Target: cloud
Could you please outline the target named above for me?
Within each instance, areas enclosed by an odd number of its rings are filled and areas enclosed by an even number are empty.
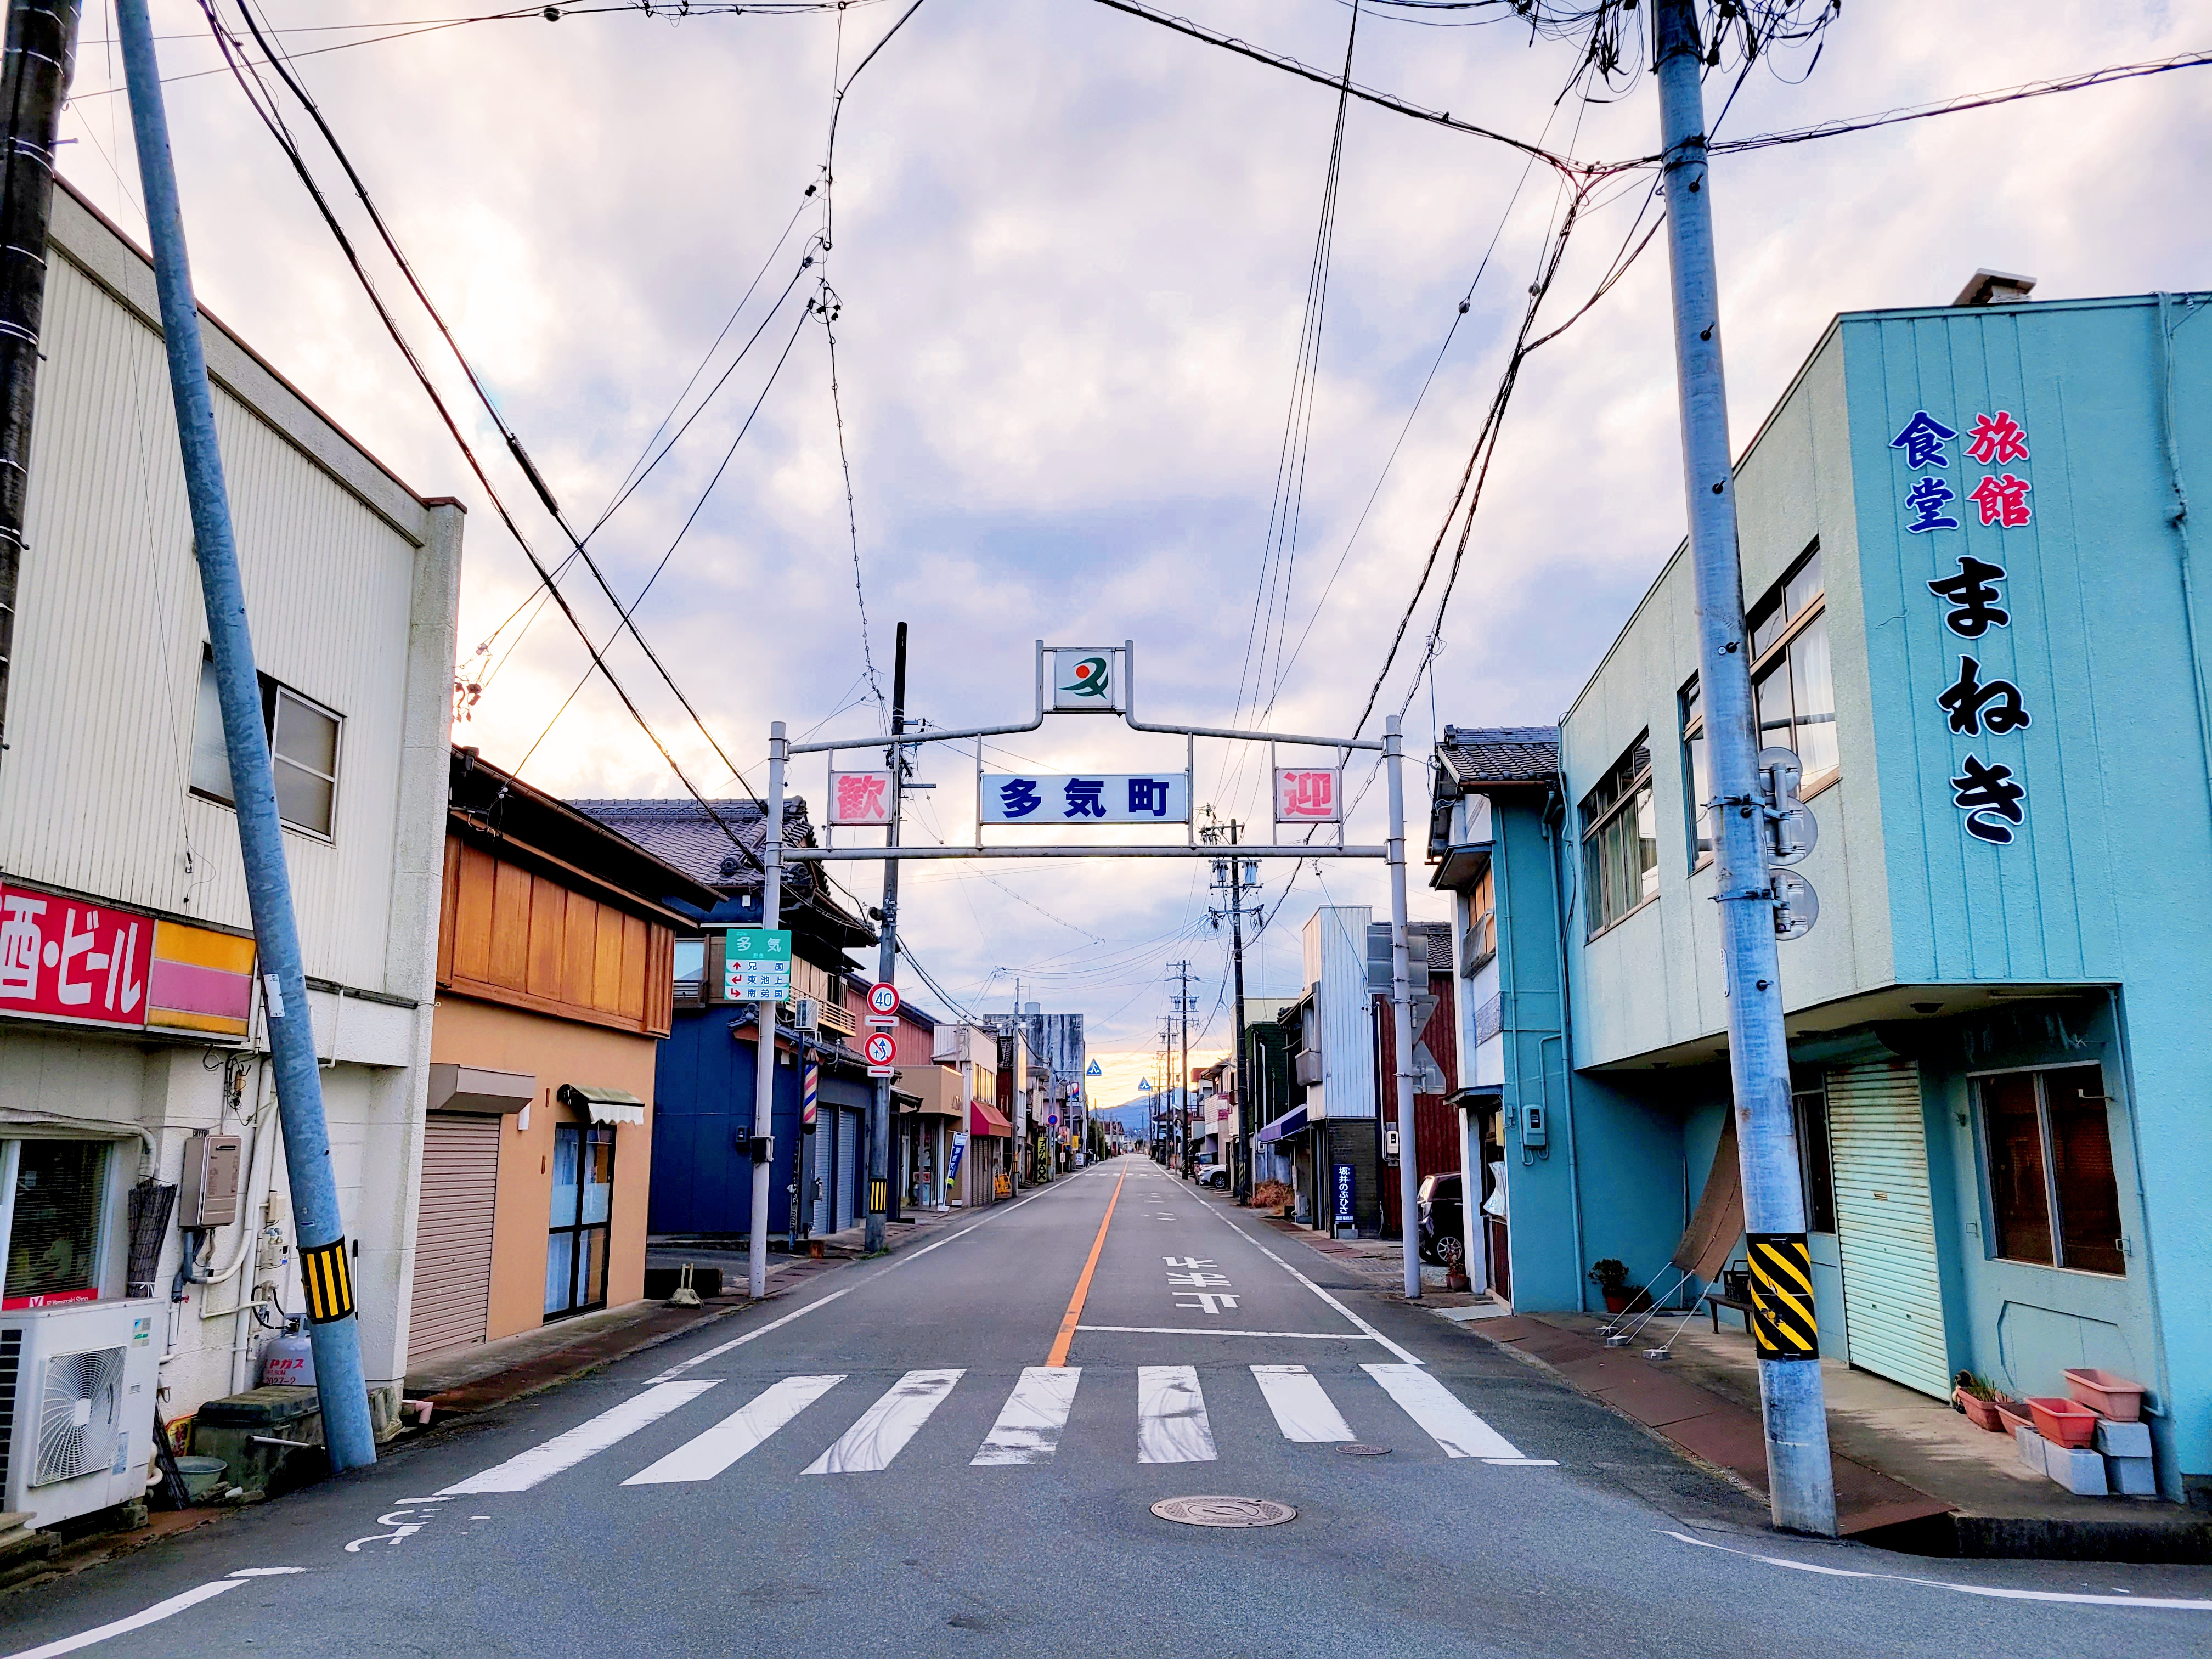
[[[625,602],[675,547],[637,620],[754,785],[772,720],[864,737],[879,729],[864,662],[887,692],[892,623],[913,625],[912,705],[945,725],[1026,719],[1033,639],[1138,640],[1148,708],[1214,722],[1236,712],[1335,106],[1328,91],[1078,0],[1046,8],[929,0],[846,100],[836,162],[834,283],[845,443],[872,635],[864,654],[823,329],[798,315],[823,267],[812,266],[700,421],[593,541]],[[298,60],[432,292],[576,523],[609,503],[757,273],[762,283],[708,369],[710,382],[791,281],[817,232],[833,64],[848,71],[899,10],[863,3],[838,15],[674,18],[623,14],[477,24]],[[1714,186],[1734,431],[1747,439],[1837,311],[1945,301],[1978,264],[2033,272],[2044,296],[2135,292],[2200,280],[2212,232],[2191,212],[2211,158],[2198,79],[2184,75],[1724,160]],[[1498,146],[1352,106],[1291,593],[1279,726],[1340,731],[1364,702],[1480,425],[1559,198],[1553,181]],[[1663,238],[1595,312],[1528,365],[1442,634],[1435,676],[1407,712],[1417,756],[1431,721],[1549,721],[1566,705],[1682,532]],[[471,502],[461,636],[470,650],[530,595],[534,581],[362,298],[299,185],[227,76],[173,82],[169,103],[198,282],[205,301],[415,488]],[[1225,969],[1200,866],[1066,864],[910,866],[904,922],[919,960],[963,1002],[994,1010],[1014,994],[1091,1014],[1095,1047],[1141,1053],[1164,1001],[1164,963],[1189,957],[1213,1007]],[[1869,0],[1848,9],[1802,85],[1753,74],[1721,129],[1738,136],[2175,52],[2191,44],[2179,9],[2065,3],[1994,11]],[[1596,157],[1656,148],[1650,88],[1607,106],[1553,106],[1572,54],[1508,27],[1425,28],[1370,15],[1360,26],[1359,78]],[[551,610],[501,633],[469,739],[517,762],[584,672],[583,650]],[[587,684],[529,763],[533,781],[573,793],[676,793],[678,786],[610,692]],[[127,127],[99,6],[88,14],[64,167],[74,183],[136,230]],[[1379,868],[1268,866],[1263,902],[1285,908],[1247,960],[1255,994],[1297,988],[1297,926],[1316,902],[1388,904]],[[1201,0],[1202,21],[1322,64],[1340,62],[1349,12],[1334,0]],[[1181,765],[1179,744],[1066,720],[986,752],[987,764]],[[702,788],[738,787],[632,643],[609,658]],[[1571,250],[1554,308],[1578,303],[1626,233],[1634,193],[1593,216]],[[1249,823],[1263,811],[1265,756],[1200,753],[1198,797]],[[973,753],[928,757],[924,830],[969,834]],[[485,419],[467,416],[471,441],[548,562],[563,549]],[[163,0],[155,17],[172,76],[215,65],[196,8]],[[372,266],[457,408],[467,392],[386,260]],[[683,530],[798,321],[789,357],[690,530]],[[1422,610],[1382,704],[1399,706],[1431,623]],[[306,144],[348,227],[371,241],[328,155]],[[1382,469],[1448,331],[1453,341],[1387,478]],[[386,0],[335,0],[317,23],[385,20]],[[605,639],[614,610],[571,575],[577,609]],[[1380,836],[1380,787],[1365,796],[1354,836]],[[840,878],[872,897],[876,871],[847,866]],[[1416,875],[1414,915],[1442,913]],[[1457,304],[1497,242],[1457,330]]]

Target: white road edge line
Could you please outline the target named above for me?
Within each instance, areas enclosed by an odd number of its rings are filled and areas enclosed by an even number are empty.
[[[1381,1340],[1378,1337],[1361,1333],[1317,1333],[1231,1328],[1137,1327],[1097,1324],[1079,1324],[1078,1331],[1135,1334],[1193,1334],[1340,1341]]]
[[[1214,1207],[1212,1204],[1201,1204],[1200,1207],[1242,1237],[1357,1328],[1408,1364],[1425,1367],[1425,1361],[1387,1337],[1337,1299]]]
[[[1822,1576],[1887,1581],[1994,1599],[2047,1603],[2191,1611],[2212,1611],[2212,1600],[2205,1600],[2033,1590],[1967,1584],[1913,1576],[1825,1566],[1738,1549],[1669,1529],[1665,1535],[1684,1543],[1761,1562],[1776,1567]]]
[[[82,1632],[8,1656],[5,1659],[52,1659],[167,1620],[177,1613],[245,1584],[246,1579],[233,1577],[213,1581],[154,1604],[138,1613]]]
[[[958,1231],[909,1252],[902,1253],[869,1277],[835,1291],[771,1322],[676,1364],[647,1379],[641,1386],[649,1387],[673,1380],[695,1367],[751,1341],[874,1282],[909,1262],[965,1237],[988,1224],[994,1216],[1006,1213],[1054,1190],[1045,1187],[1003,1207],[994,1206],[992,1211]]]

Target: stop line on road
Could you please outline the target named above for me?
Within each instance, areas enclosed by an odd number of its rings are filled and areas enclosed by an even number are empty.
[[[720,1386],[716,1379],[690,1379],[657,1384],[557,1436],[440,1491],[440,1497],[527,1491],[605,1451]],[[781,1378],[685,1443],[624,1480],[624,1486],[693,1484],[713,1480],[763,1444],[848,1379],[844,1373]],[[802,1472],[810,1476],[881,1472],[924,1430],[966,1374],[958,1368],[907,1371]],[[1527,1456],[1424,1368],[1403,1364],[1368,1364],[1359,1368],[1446,1458],[1505,1466],[1550,1467],[1553,1461]],[[1219,1457],[1209,1405],[1196,1367],[1164,1365],[1134,1368],[1135,1447],[1139,1464],[1211,1463]],[[1080,1367],[1031,1367],[1023,1370],[969,1466],[977,1468],[1042,1467],[1054,1462],[1084,1374]],[[1247,1368],[1255,1388],[1231,1396],[1232,1410],[1262,1405],[1284,1439],[1304,1443],[1352,1443],[1356,1437],[1325,1381],[1299,1364],[1255,1364]]]

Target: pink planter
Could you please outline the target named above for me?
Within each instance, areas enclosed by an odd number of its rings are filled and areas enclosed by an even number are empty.
[[[2006,1425],[2000,1417],[1998,1401],[1981,1399],[1961,1389],[1955,1391],[1956,1401],[1966,1416],[1978,1427],[1990,1432],[2006,1432]]]
[[[2005,1431],[2008,1432],[2025,1428],[2033,1430],[2037,1426],[2027,1408],[2021,1402],[2007,1398],[1992,1402]]]
[[[2065,1448],[2087,1447],[2094,1438],[2098,1414],[2070,1400],[2051,1397],[2032,1397],[2026,1402],[2032,1414],[2034,1425],[2045,1439]]]
[[[2067,1369],[2063,1373],[2072,1399],[2117,1423],[2140,1421],[2143,1387],[2115,1373],[2095,1368]]]

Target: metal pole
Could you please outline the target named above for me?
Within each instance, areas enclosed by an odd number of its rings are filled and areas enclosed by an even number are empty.
[[[368,1466],[376,1456],[351,1285],[352,1267],[338,1202],[260,693],[227,495],[146,0],[118,0],[117,12],[157,289],[252,919],[254,927],[302,1276],[309,1291],[310,1333],[327,1452],[334,1470]]]
[[[756,1160],[752,1174],[748,1261],[748,1295],[756,1301],[764,1296],[768,1248],[768,1228],[774,1155],[773,1105],[775,1066],[775,1002],[764,1000],[757,1004],[755,1093],[751,1126]],[[763,844],[762,929],[769,933],[780,928],[785,771],[787,749],[785,722],[772,722],[769,749],[769,787]]]
[[[58,123],[71,72],[79,24],[78,0],[14,0],[9,7],[4,74],[0,75],[0,118],[5,118],[0,151],[0,721],[4,721],[20,567],[46,272],[46,255]]]
[[[1395,715],[1386,720],[1386,763],[1389,817],[1388,838],[1392,921],[1392,1000],[1395,1064],[1395,1116],[1399,1137],[1398,1187],[1401,1201],[1404,1294],[1410,1299],[1419,1298],[1422,1291],[1418,1250],[1413,1050],[1412,997],[1407,943],[1407,902],[1401,720]]]
[[[1656,18],[1657,61],[1683,453],[1711,775],[1730,1058],[1747,1233],[1804,1240],[1806,1219],[1790,1102],[1788,1059],[1757,768],[1758,742],[1746,639],[1725,394],[1701,88],[1702,55],[1692,0],[1659,0]],[[1825,1535],[1836,1534],[1835,1501],[1819,1361],[1771,1357],[1762,1344],[1759,1369],[1772,1519],[1778,1528]]]
[[[864,1249],[872,1255],[886,1249],[891,1079],[876,1079],[871,1101],[868,1126],[869,1185],[864,1226]],[[900,840],[904,752],[896,739],[903,733],[907,663],[908,624],[902,621],[896,626],[890,757],[890,819],[887,829],[887,848],[896,848]],[[884,860],[879,941],[878,978],[884,983],[895,982],[897,954],[896,934],[900,863],[895,857]]]
[[[1236,852],[1240,826],[1231,819],[1229,829],[1235,1011],[1236,1061],[1233,1070],[1237,1081],[1236,1102],[1238,1143],[1232,1176],[1237,1201],[1248,1203],[1252,1188],[1253,1133],[1252,1079],[1249,1074],[1247,1017],[1243,963],[1242,863]]]

